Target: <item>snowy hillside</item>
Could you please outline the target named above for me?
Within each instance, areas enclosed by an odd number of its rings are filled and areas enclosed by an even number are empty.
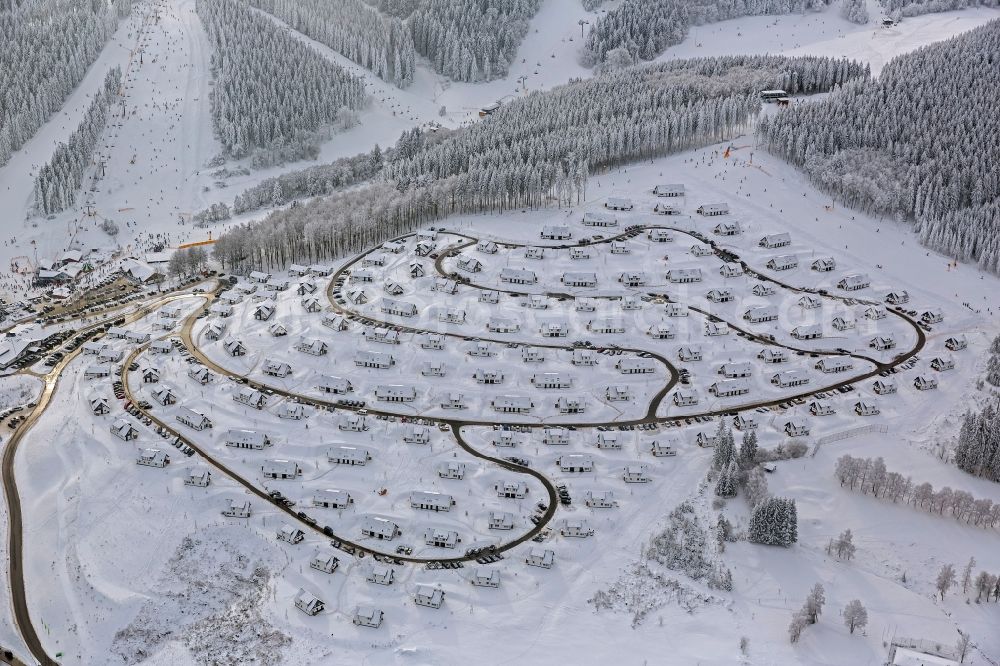
[[[1000,291],[990,232],[992,49],[1000,12],[988,3],[953,12],[949,3],[706,3],[569,0],[139,0],[133,3],[28,0],[0,9],[0,31],[16,49],[1,53],[0,200],[5,212],[0,281],[0,481],[5,489],[0,662],[55,664],[550,664],[995,664],[1000,662],[1000,392]],[[963,86],[979,93],[956,104]]]

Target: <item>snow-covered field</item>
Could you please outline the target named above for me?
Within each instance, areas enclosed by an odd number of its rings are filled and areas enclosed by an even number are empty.
[[[252,318],[259,301],[248,295],[227,319],[210,315],[194,325],[194,342],[216,364],[270,386],[333,402],[317,388],[322,376],[344,376],[370,408],[409,417],[566,424],[638,420],[671,376],[656,358],[652,374],[623,375],[614,364],[650,351],[691,372],[691,382],[667,393],[656,416],[679,417],[780,400],[864,373],[914,346],[917,331],[900,317],[866,320],[863,311],[890,291],[908,291],[911,311],[941,308],[944,320],[933,325],[914,364],[892,375],[899,392],[877,396],[872,377],[824,398],[835,413],[813,417],[808,400],[752,410],[764,449],[788,442],[786,423],[808,423],[811,456],[777,463],[769,489],[798,501],[799,544],[787,550],[736,542],[719,557],[733,572],[733,592],[716,591],[645,559],[646,546],[673,507],[686,499],[710,523],[721,511],[742,531],[750,513],[742,497],[717,508],[706,475],[712,452],[694,444],[697,433],[714,433],[717,419],[663,424],[656,430],[615,430],[622,448],[597,448],[597,428],[570,429],[568,445],[544,445],[542,428],[513,433],[514,447],[496,446],[498,431],[479,423],[461,429],[468,446],[489,456],[518,456],[570,493],[574,504],[558,508],[543,542],[519,545],[496,564],[441,570],[396,565],[390,587],[367,582],[376,562],[348,555],[311,531],[297,546],[275,539],[286,517],[216,469],[208,488],[185,485],[188,474],[210,469],[198,456],[188,457],[123,410],[109,379],[84,379],[94,357],[83,355],[67,367],[49,408],[21,444],[15,467],[22,503],[28,600],[40,638],[61,663],[281,663],[458,664],[477,654],[484,663],[527,663],[878,664],[892,636],[917,636],[952,645],[960,626],[977,644],[967,664],[1000,661],[1000,604],[967,602],[961,590],[936,599],[933,580],[943,562],[961,567],[974,555],[980,569],[1000,573],[998,533],[842,489],[833,473],[838,456],[884,457],[889,470],[1000,502],[1000,486],[966,475],[941,459],[967,408],[990,398],[976,388],[1000,308],[998,279],[919,247],[907,226],[834,207],[792,168],[754,149],[752,136],[717,146],[591,176],[582,207],[459,217],[444,221],[447,230],[501,243],[496,254],[465,247],[442,266],[470,279],[452,294],[435,291],[434,259],[413,257],[413,238],[365,283],[333,288],[335,295],[365,288],[370,301],[336,305],[374,320],[447,333],[444,351],[424,349],[422,336],[403,330],[398,346],[369,341],[359,321],[337,333],[321,323],[329,308],[325,280],[317,280],[320,312],[306,312],[294,277],[268,322]],[[281,170],[220,179],[205,164],[219,151],[209,120],[209,48],[191,0],[140,2],[62,110],[0,172],[0,203],[8,213],[0,262],[21,255],[55,256],[76,239],[83,246],[141,248],[147,234],[168,234],[171,245],[208,236],[186,224],[186,216]],[[510,541],[529,529],[545,488],[525,474],[526,498],[498,498],[495,486],[515,476],[460,449],[451,434],[429,426],[429,444],[403,442],[408,424],[369,416],[366,432],[344,431],[345,414],[305,406],[302,420],[281,417],[294,402],[273,395],[259,412],[232,399],[242,386],[224,377],[199,386],[179,352],[161,356],[144,351],[129,382],[157,416],[173,423],[181,406],[202,410],[215,424],[204,432],[177,426],[187,437],[259,487],[280,490],[321,523],[358,542],[365,517],[386,517],[402,530],[384,549],[407,543],[418,556],[450,556],[471,546]],[[481,85],[447,83],[421,65],[412,87],[401,92],[327,50],[323,52],[366,79],[373,101],[361,124],[323,146],[323,161],[389,144],[406,128],[433,121],[460,126],[485,104],[589,74],[576,63],[580,18],[589,17],[576,2],[545,0],[506,79]],[[1000,14],[987,8],[911,18],[889,31],[848,24],[832,9],[816,15],[750,18],[699,27],[661,58],[758,52],[844,55],[868,61],[876,72],[893,56],[977,26]],[[108,174],[88,198],[102,217],[135,222],[112,241],[77,209],[48,220],[24,221],[34,170],[72,130],[110,65],[126,63],[138,39],[144,44],[142,60],[128,66],[126,115],[109,126],[100,155]],[[633,224],[675,226],[673,242],[655,243],[643,233],[625,241],[630,253],[613,256],[608,243],[590,245],[591,258],[571,259],[568,249],[547,248],[543,260],[528,258],[521,244],[561,245],[538,239],[538,229],[558,223],[579,236],[612,235]],[[761,342],[736,335],[706,337],[707,313],[805,352],[779,367],[807,372],[809,385],[785,389],[772,385]],[[754,295],[757,278],[720,275],[721,258],[691,252],[700,242],[683,232],[698,232],[778,284],[773,295]],[[826,586],[827,612],[790,646],[785,627],[815,581]],[[709,395],[722,363],[751,361],[750,393],[729,399]],[[600,210],[608,196],[631,197],[637,206],[613,230],[582,226],[582,214]],[[596,367],[573,366],[568,345],[577,339],[641,351],[600,354]],[[685,183],[680,216],[653,215],[653,185]],[[822,374],[809,353],[840,349],[859,355],[849,373]],[[0,386],[0,411],[35,399],[37,381],[16,379]],[[396,282],[418,315],[406,319],[379,312],[387,281]],[[273,444],[261,452],[225,446],[230,428],[270,433]],[[838,614],[855,597],[869,608],[870,626],[850,636]],[[528,396],[538,405],[530,415],[496,414],[489,402],[499,395]],[[437,513],[411,508],[411,491],[450,493],[456,505]],[[364,447],[373,455],[363,467],[330,463],[327,451],[338,446]],[[261,466],[274,457],[297,462],[303,473],[290,480],[262,479]],[[826,542],[850,527],[858,553],[849,563],[826,554]],[[380,384],[411,385],[418,396],[408,403],[377,403],[372,394]],[[315,492],[348,490],[355,502],[344,510],[311,506]],[[358,351],[389,352],[398,362],[389,370],[357,368]],[[300,587],[325,601],[326,611],[307,617],[292,605]],[[441,610],[415,605],[417,585],[439,586],[446,594]],[[463,540],[454,551],[425,544],[428,529],[457,532]],[[135,465],[146,446],[166,450],[172,461],[165,469]],[[539,283],[519,286],[498,281],[502,268],[532,269]],[[803,310],[797,288],[822,289],[856,304],[821,295],[822,308]],[[568,390],[535,388],[531,379],[543,371],[571,377]],[[354,625],[355,610],[366,605],[385,611],[378,629]],[[754,305],[775,305],[779,320],[753,325],[742,314]],[[556,460],[573,453],[592,458],[592,472],[564,472]],[[849,295],[835,286],[848,273],[866,273],[872,286]],[[523,560],[531,547],[554,551],[553,569],[528,566]],[[175,338],[154,312],[129,329]],[[584,414],[558,414],[555,401],[564,394],[585,398]],[[230,500],[251,500],[251,518],[224,518],[220,513]],[[587,324],[605,317],[624,320],[626,332],[597,334]],[[671,284],[665,271],[700,267],[702,282]],[[330,346],[322,357],[293,349],[301,338],[320,338]],[[572,287],[562,281],[566,272],[594,272],[597,287]],[[314,555],[335,555],[341,566],[331,575],[308,566]],[[125,442],[109,431],[122,416],[138,429],[139,438]],[[261,372],[266,359],[290,363],[292,375],[281,380]],[[615,508],[587,508],[584,493],[613,492]],[[761,236],[788,231],[792,244],[776,250],[759,247]],[[580,539],[559,533],[576,519],[585,519],[595,535]],[[483,566],[501,575],[497,589],[470,584]],[[477,338],[496,339],[496,357],[469,356]],[[513,514],[509,533],[488,528],[490,511]],[[696,207],[728,202],[732,215],[703,219]],[[649,292],[697,309],[675,318]],[[796,269],[771,271],[768,260],[789,253],[800,259]],[[645,464],[649,483],[624,483],[625,467]],[[438,472],[449,461],[466,464],[465,479],[443,479]],[[648,284],[629,288],[617,280],[629,270],[648,273]],[[700,404],[678,407],[672,398],[683,388],[698,391]],[[719,221],[740,223],[743,233],[725,238],[711,232]],[[824,337],[798,341],[791,330],[818,323]],[[672,443],[677,457],[652,457],[652,440]],[[153,389],[174,387],[177,404],[157,405]],[[464,324],[438,321],[444,307],[465,310]],[[955,370],[934,373],[928,365],[936,357],[954,357]],[[810,270],[812,260],[829,255],[837,264],[829,274]],[[478,286],[503,290],[496,305],[480,303]],[[701,361],[679,361],[680,346],[702,346]],[[143,385],[140,374],[147,364],[160,368],[161,382]],[[917,391],[913,381],[922,374],[939,380],[938,390]],[[223,348],[228,337],[240,340],[248,354],[233,358]],[[661,324],[675,327],[673,339],[654,339],[646,331]],[[872,350],[869,340],[891,333],[895,350]],[[490,318],[514,321],[516,332],[488,331]],[[970,348],[950,354],[943,343],[964,334]],[[717,303],[706,298],[710,290],[733,289],[733,301]],[[500,385],[477,383],[477,370],[504,375]],[[591,600],[602,589],[617,601],[598,611]],[[112,412],[94,416],[92,397],[107,397]],[[544,326],[565,323],[567,337],[543,337]],[[608,401],[609,386],[627,388],[630,401]],[[182,317],[201,309],[201,299],[180,300]],[[857,402],[877,403],[878,415],[856,416]],[[453,393],[463,394],[465,410],[442,409]],[[227,329],[219,340],[209,341],[206,328],[221,321]],[[528,346],[544,351],[544,363],[524,363]],[[139,19],[154,9],[160,14],[138,37]],[[483,271],[465,274],[460,259],[482,261]],[[439,233],[437,251],[465,240]],[[623,310],[621,296],[637,296],[639,310]],[[832,328],[837,316],[855,320],[854,329]],[[5,623],[0,639],[14,645],[16,632]],[[426,268],[423,278],[409,274],[414,259]],[[440,361],[443,378],[421,372]],[[128,354],[136,345],[107,341]],[[574,307],[592,298],[593,313]]]
[[[795,287],[830,288],[844,273],[867,271],[873,282],[857,298],[879,302],[887,291],[906,289],[914,311],[941,306],[945,321],[934,325],[915,366],[894,375],[899,393],[875,397],[869,380],[828,399],[836,414],[812,417],[803,403],[759,415],[761,446],[771,448],[787,440],[783,424],[793,419],[812,425],[808,443],[873,422],[885,430],[822,444],[815,455],[777,464],[770,491],[796,498],[800,514],[800,544],[788,551],[737,542],[721,556],[734,575],[734,592],[715,591],[642,558],[643,547],[672,507],[688,498],[709,519],[715,515],[703,478],[711,453],[693,444],[696,432],[713,433],[716,422],[617,433],[622,449],[597,448],[595,428],[571,430],[567,446],[542,444],[542,430],[514,434],[513,448],[495,446],[497,431],[482,426],[462,429],[468,445],[489,455],[517,455],[570,492],[574,505],[558,509],[543,544],[557,557],[552,570],[527,566],[523,545],[499,562],[500,589],[470,585],[478,564],[443,572],[402,565],[389,588],[367,582],[372,560],[353,558],[311,535],[294,547],[273,537],[283,519],[256,499],[250,520],[223,519],[218,513],[228,500],[247,496],[218,472],[207,489],[184,486],[182,477],[205,464],[175,452],[166,470],[135,465],[138,448],[169,445],[140,423],[140,439],[123,443],[107,430],[120,407],[107,416],[92,416],[86,397],[109,380],[82,380],[86,360],[71,364],[50,411],[73,417],[41,420],[17,469],[23,480],[31,581],[49,580],[30,593],[35,614],[49,627],[49,645],[85,664],[109,650],[136,658],[136,638],[152,631],[150,663],[186,663],[218,650],[212,631],[243,631],[224,619],[255,599],[261,613],[248,616],[266,632],[266,652],[293,662],[329,660],[332,650],[378,663],[456,663],[459,655],[486,650],[496,664],[515,659],[547,662],[564,656],[567,631],[590,659],[609,660],[622,647],[584,637],[627,631],[636,660],[658,661],[668,649],[673,663],[731,663],[739,659],[740,636],[750,638],[746,663],[877,663],[892,635],[920,635],[951,644],[957,625],[970,632],[984,655],[996,655],[996,606],[965,604],[961,593],[934,601],[932,580],[940,564],[976,557],[980,568],[996,570],[996,533],[840,489],[832,472],[841,454],[885,457],[889,469],[1000,501],[1000,488],[957,471],[937,458],[937,444],[952,439],[994,331],[996,281],[964,267],[953,269],[912,242],[904,228],[825,208],[825,201],[787,167],[756,155],[753,165],[709,149],[593,177],[589,191],[633,197],[637,209],[619,215],[625,224],[661,224],[703,231],[719,222],[687,213],[704,201],[727,202],[745,233],[725,239],[705,233],[755,268],[775,253],[756,246],[763,234],[789,231],[796,255],[835,257],[836,271],[761,271]],[[405,426],[369,416],[369,431],[341,431],[344,415],[306,409],[303,421],[279,417],[286,400],[273,396],[260,412],[232,400],[240,385],[222,377],[202,387],[189,377],[182,355],[143,353],[138,360],[161,368],[161,383],[143,385],[135,372],[129,380],[166,421],[183,405],[201,410],[215,422],[209,431],[183,433],[259,486],[278,489],[335,532],[359,540],[362,519],[373,515],[397,522],[403,534],[385,546],[406,543],[418,554],[452,554],[422,542],[427,528],[458,531],[461,548],[509,539],[485,526],[489,511],[509,511],[521,531],[544,493],[534,484],[525,499],[498,499],[493,486],[512,477],[458,450],[450,435],[430,428],[430,444],[404,443]],[[422,350],[415,334],[404,332],[400,346],[368,342],[358,321],[338,333],[320,323],[326,312],[306,313],[294,277],[269,321],[254,320],[255,295],[248,295],[227,319],[211,315],[195,324],[194,340],[216,363],[269,385],[331,400],[314,389],[318,375],[344,375],[365,398],[385,372],[389,383],[412,382],[422,396],[439,378],[424,378],[416,368],[436,354],[462,369],[445,386],[475,396],[486,391],[467,375],[479,365],[464,353],[464,337],[497,336],[483,329],[483,311],[526,322],[511,339],[523,344],[565,344],[588,331],[552,340],[536,335],[537,322],[561,311],[572,326],[585,325],[566,300],[536,312],[505,293],[497,306],[480,304],[471,285],[451,295],[433,291],[432,259],[426,277],[412,279],[404,268],[414,259],[412,238],[376,272],[369,305],[343,305],[377,320],[385,279],[397,281],[422,314],[400,324],[446,331],[445,351]],[[689,257],[685,242],[653,243],[643,233],[630,240],[632,261],[658,274],[674,265],[701,264],[706,282],[684,289],[657,283],[673,300],[740,321],[741,306],[705,302],[708,289],[734,286],[739,301],[752,303],[747,278],[721,279],[717,257]],[[461,258],[476,257],[487,267],[471,280],[493,288],[498,267],[534,265],[540,278],[536,293],[559,291],[561,274],[582,261],[599,277],[596,298],[629,292],[614,277],[628,266],[602,242],[591,260],[527,260],[521,247],[483,254],[471,246],[443,262],[447,271]],[[565,210],[450,219],[444,226],[472,237],[532,243],[541,225],[567,221]],[[691,312],[684,332],[703,345],[706,360],[685,365],[702,395],[725,360],[753,360],[761,345],[730,334],[723,344],[704,339],[700,317]],[[819,580],[827,588],[828,612],[793,648],[783,629],[810,586]],[[639,319],[614,339],[621,346],[662,352],[671,360],[683,340],[652,340],[644,331],[667,306],[643,300]],[[256,563],[258,572],[238,585],[205,586],[206,604],[189,613],[183,590],[215,566],[238,572]],[[920,393],[911,382],[957,333],[968,336],[970,349],[953,353],[957,369],[936,374],[941,388]],[[914,344],[913,329],[886,318],[846,342],[780,340],[819,350],[830,344],[868,353],[863,338],[895,326],[901,352]],[[684,215],[667,218],[651,214],[651,186],[665,180],[685,182]],[[501,348],[508,358],[488,359],[518,391],[535,397],[517,350]],[[224,446],[230,428],[249,428],[272,434],[273,445],[261,452]],[[397,354],[404,369],[356,371],[354,352],[381,348]],[[837,614],[854,597],[867,604],[872,621],[863,635],[848,635]],[[605,362],[585,377],[584,369],[548,359],[542,366],[577,373],[588,390],[622,380]],[[410,508],[408,495],[416,489],[449,493],[456,502],[450,511],[436,513]],[[850,563],[825,555],[826,541],[848,527],[857,534],[858,554]],[[294,480],[262,480],[260,466],[273,457],[296,461],[304,472]],[[249,349],[246,356],[230,357],[204,330],[218,320]],[[363,466],[335,465],[325,451],[340,445],[367,447],[373,459]],[[332,488],[349,491],[356,502],[344,511],[310,506],[314,492]],[[291,602],[300,587],[323,599],[328,610],[312,618],[297,612]],[[417,584],[440,585],[446,596],[441,610],[415,606]],[[799,293],[778,294],[777,337],[791,326]],[[430,312],[455,301],[470,313],[465,325],[441,325]],[[374,604],[386,614],[381,629],[353,625],[356,607]],[[331,350],[318,358],[293,349],[300,335],[324,339]],[[591,458],[591,472],[563,472],[556,461],[573,453]],[[259,372],[265,357],[289,362],[293,375],[283,380]],[[179,564],[201,547],[218,555],[188,576]],[[342,566],[330,576],[307,565],[320,552],[337,555]],[[740,529],[746,527],[748,509],[738,497],[722,510]],[[595,534],[587,539],[560,535],[568,521],[583,518]],[[436,472],[448,460],[467,464],[465,480],[441,479]],[[173,386],[179,402],[166,408],[152,402],[152,388]],[[587,508],[583,497],[611,490],[617,508]],[[878,400],[881,415],[861,418],[851,411],[859,398]],[[650,483],[624,483],[623,469],[645,464]],[[597,613],[588,601],[600,589],[618,600]],[[653,439],[673,444],[677,457],[651,457]],[[155,312],[132,328],[162,336]],[[755,360],[751,399],[768,397]],[[495,418],[475,402],[459,419]],[[568,221],[576,235],[601,231],[579,225],[577,209]],[[409,405],[372,404],[373,408],[408,414]],[[439,233],[438,250],[465,240]],[[317,298],[327,307],[326,279],[317,279]],[[274,338],[267,327],[278,322],[289,334]],[[605,199],[596,195],[585,209],[596,211]],[[827,334],[832,308],[818,319]],[[819,383],[826,377],[797,360]],[[186,628],[165,638],[165,625]],[[120,561],[126,542],[135,554]],[[193,299],[180,315],[200,307]],[[319,637],[333,635],[335,649]]]

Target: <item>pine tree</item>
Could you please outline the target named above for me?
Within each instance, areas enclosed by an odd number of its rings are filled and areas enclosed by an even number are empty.
[[[769,497],[755,506],[751,515],[747,537],[750,542],[766,545],[772,545],[789,546],[797,541],[797,519],[794,501],[783,498]]]
[[[737,494],[737,483],[738,469],[736,463],[735,458],[731,457],[728,464],[720,473],[715,489],[716,496],[727,498],[735,497]]]
[[[720,419],[715,436],[716,442],[713,454],[713,469],[718,470],[723,470],[734,456],[734,443],[732,431],[724,419]]]
[[[740,448],[739,465],[742,470],[747,470],[753,467],[756,463],[756,457],[758,445],[757,435],[755,430],[750,430],[742,437],[742,444]]]

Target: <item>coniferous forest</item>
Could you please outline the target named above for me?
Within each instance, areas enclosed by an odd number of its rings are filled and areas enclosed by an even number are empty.
[[[50,161],[41,167],[34,183],[34,203],[36,210],[44,214],[56,213],[73,205],[87,169],[92,165],[94,151],[104,130],[110,107],[118,95],[122,82],[121,68],[115,67],[106,74],[103,86],[95,96],[75,131],[70,136],[67,143],[60,143],[56,148]]]
[[[529,20],[538,10],[541,0],[425,0],[408,19],[415,47],[420,54],[427,57],[436,71],[456,81],[471,81],[492,80],[506,75],[519,45],[527,33]]]
[[[62,104],[83,78],[89,66],[96,60],[107,41],[116,30],[119,18],[128,15],[131,4],[126,0],[117,0],[112,4],[95,3],[90,0],[26,0],[0,5],[0,165],[4,164]]]
[[[805,169],[815,184],[849,206],[873,213],[914,220],[922,243],[964,261],[975,261],[985,270],[1000,272],[1000,121],[1000,87],[996,86],[1000,60],[1000,20],[963,35],[891,60],[877,79],[857,79],[822,101],[799,105],[761,120],[757,133],[770,151]]]
[[[295,30],[327,46],[371,71],[381,78],[400,87],[405,87],[412,81],[416,56],[409,31],[400,19],[384,16],[361,0],[249,0],[252,5],[282,20]]]
[[[354,122],[352,111],[365,105],[366,97],[362,81],[289,34],[273,21],[238,0],[198,0],[197,9],[214,49],[212,63],[217,83],[212,102],[213,123],[228,156],[239,158],[247,156],[256,148],[270,149],[276,145],[291,146],[285,158],[315,157],[315,145],[318,141],[317,133],[326,128],[348,126]]]
[[[260,223],[239,226],[221,237],[215,250],[229,268],[283,265],[290,261],[310,262],[335,256],[407,231],[419,224],[454,213],[507,209],[511,207],[571,204],[584,196],[587,177],[593,171],[717,142],[747,129],[759,109],[758,90],[776,86],[798,92],[819,92],[869,73],[867,66],[845,60],[817,57],[736,56],[676,61],[611,73],[530,95],[506,105],[485,121],[456,131],[406,132],[392,149],[370,157],[382,182],[274,212]],[[253,198],[259,201],[267,192],[256,191]]]
[[[691,26],[747,16],[799,13],[824,7],[829,3],[825,0],[729,0],[698,4],[679,0],[624,0],[621,4],[599,17],[593,24],[586,38],[584,64],[590,66],[602,64],[607,60],[610,52],[626,52],[632,61],[651,60],[670,46],[681,43]]]
[[[996,0],[880,0],[880,4],[889,16],[897,20],[902,17],[910,17],[925,14],[964,9],[970,7],[982,6],[987,7],[997,7],[1000,3]]]

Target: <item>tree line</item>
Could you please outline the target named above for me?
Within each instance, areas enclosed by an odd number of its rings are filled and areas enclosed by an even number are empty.
[[[90,0],[29,0],[24,2],[6,3],[0,9],[0,93],[0,166],[5,163],[63,103],[80,82],[116,29],[120,18],[128,15],[132,4],[127,0],[116,0],[112,3],[97,3]]]
[[[897,21],[903,17],[910,17],[925,14],[958,10],[976,6],[991,7],[998,7],[998,0],[879,0],[887,15]]]
[[[405,133],[393,149],[384,152],[375,184],[317,199],[306,205],[276,211],[260,223],[240,226],[222,237],[216,248],[234,270],[327,259],[346,251],[358,251],[360,240],[374,244],[449,214],[504,210],[519,206],[569,205],[583,198],[590,172],[720,141],[746,129],[759,109],[758,89],[782,85],[792,90],[821,91],[868,72],[867,67],[847,60],[814,57],[732,56],[663,63],[579,81],[512,101],[484,122],[453,131],[427,132],[417,129]]]
[[[835,473],[842,487],[847,487],[858,492],[894,502],[902,502],[938,515],[949,515],[956,520],[984,528],[995,528],[1000,521],[1000,503],[994,504],[990,498],[977,499],[967,491],[953,489],[947,486],[937,490],[928,482],[916,483],[909,477],[887,469],[883,458],[856,458],[845,454],[837,460]]]
[[[1000,159],[1000,89],[996,84],[997,54],[1000,50],[1000,21],[995,20],[966,34],[893,59],[876,79],[860,78],[845,85],[822,101],[799,105],[759,120],[757,134],[769,151],[804,169],[814,183],[849,206],[871,213],[913,220],[922,244],[965,261],[977,261],[982,269],[1000,273],[1000,171],[995,167]]]
[[[597,18],[588,32],[584,46],[583,61],[584,66],[594,66],[607,62],[612,53],[624,54],[632,62],[652,60],[669,47],[678,44],[685,39],[691,26],[711,23],[744,16],[769,15],[797,13],[823,8],[828,4],[827,0],[724,0],[700,3],[683,0],[624,0],[618,6]],[[585,8],[594,8],[595,3],[585,3]],[[628,64],[619,59],[618,64]]]
[[[248,0],[250,4],[278,18],[295,30],[331,48],[385,80],[399,87],[404,87],[412,83],[416,54],[409,30],[400,19],[385,16],[361,0]]]
[[[66,209],[74,204],[87,170],[93,163],[94,151],[104,131],[110,107],[119,93],[123,81],[120,67],[115,67],[106,74],[103,85],[95,95],[79,124],[65,143],[58,144],[48,162],[41,167],[35,178],[33,194],[35,209],[43,214],[53,214]]]
[[[237,0],[198,0],[196,7],[213,48],[211,63],[216,80],[211,107],[216,133],[228,157],[242,158],[259,148],[267,149],[276,146],[293,146],[293,150],[283,153],[284,159],[315,158],[319,131],[333,127],[343,129],[356,121],[352,111],[361,108],[367,100],[362,81],[289,34],[270,19]]]

